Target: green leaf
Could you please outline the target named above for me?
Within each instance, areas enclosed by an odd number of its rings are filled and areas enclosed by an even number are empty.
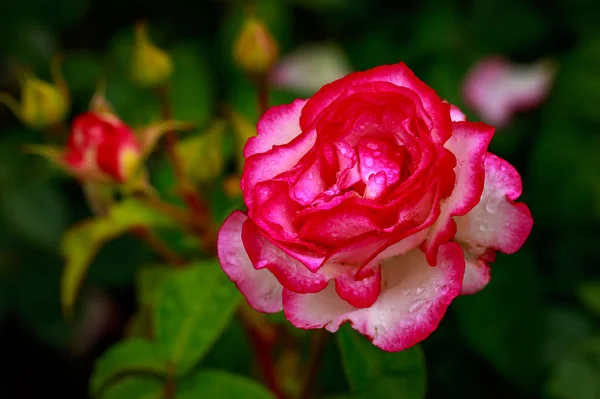
[[[111,382],[124,375],[129,374],[144,374],[161,375],[166,374],[166,360],[161,352],[161,347],[155,343],[140,339],[129,339],[131,340],[122,341],[109,349],[96,361],[95,369],[90,382],[90,391],[93,396],[99,396],[102,390],[106,388]]]
[[[577,293],[580,299],[586,306],[588,308],[598,316],[600,317],[600,281],[596,281],[594,282],[587,282],[582,284],[579,288]]]
[[[397,353],[388,353],[374,346],[364,337],[348,325],[344,325],[336,335],[340,349],[346,374],[353,391],[360,397],[389,398],[417,399],[424,398],[426,391],[426,374],[424,357],[419,345]]]
[[[548,393],[552,398],[561,399],[598,399],[600,396],[600,371],[600,335],[583,342],[566,355],[555,367],[552,371],[547,388]]]
[[[160,379],[148,377],[136,376],[132,376],[120,381],[107,389],[100,398],[103,399],[160,399],[164,398],[164,382]]]
[[[149,227],[166,227],[175,224],[172,220],[147,207],[140,202],[133,199],[127,199],[111,207],[107,216],[87,220],[73,227],[64,235],[61,246],[62,252],[66,259],[66,263],[62,278],[61,297],[61,302],[65,313],[68,317],[72,316],[73,308],[76,296],[83,281],[88,267],[97,252],[105,242],[125,233],[134,227],[144,226]]]
[[[178,375],[182,375],[188,371],[204,356],[229,323],[240,301],[241,296],[236,288],[222,271],[216,261],[210,261],[196,264],[186,269],[177,272],[163,285],[156,310],[156,339],[163,345]]]
[[[274,399],[275,397],[264,387],[257,382],[247,378],[222,371],[212,370],[205,370],[200,372],[181,384],[177,392],[176,399],[194,399],[203,398],[236,399],[240,398],[249,399]]]

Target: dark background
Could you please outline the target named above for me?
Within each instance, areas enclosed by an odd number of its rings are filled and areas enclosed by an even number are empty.
[[[428,398],[600,399],[600,279],[600,23],[600,3],[588,0],[530,2],[518,0],[391,2],[364,0],[298,0],[285,2],[261,1],[257,8],[270,26],[284,54],[301,44],[326,40],[341,44],[356,71],[402,60],[446,100],[461,106],[472,121],[479,117],[463,103],[460,86],[469,67],[482,58],[496,53],[518,62],[532,62],[544,57],[557,60],[559,69],[551,94],[538,109],[518,114],[511,124],[498,130],[490,149],[511,162],[522,174],[524,185],[522,200],[529,205],[536,223],[527,244],[515,255],[497,257],[491,284],[478,295],[456,299],[438,330],[423,344],[428,366]],[[87,382],[95,358],[121,335],[135,304],[132,282],[136,266],[152,258],[145,248],[130,237],[116,240],[103,249],[91,268],[84,293],[101,292],[101,313],[108,318],[93,329],[97,334],[77,346],[78,326],[69,326],[60,315],[59,282],[63,261],[58,252],[61,233],[71,224],[90,215],[77,184],[52,172],[45,161],[22,155],[20,145],[41,142],[40,134],[23,127],[6,107],[0,106],[0,399],[29,399],[54,395],[64,398],[87,398]],[[57,50],[65,54],[64,73],[73,94],[73,114],[85,110],[99,75],[109,76],[108,98],[127,122],[136,123],[154,114],[156,105],[130,87],[122,75],[123,49],[131,34],[132,24],[142,16],[149,21],[154,40],[163,48],[187,53],[196,64],[193,74],[184,76],[195,88],[186,100],[198,124],[207,123],[211,114],[220,112],[225,104],[232,104],[251,118],[256,118],[252,88],[231,62],[231,44],[240,24],[242,7],[234,1],[3,0],[0,4],[0,89],[19,95],[13,67],[27,65],[47,80],[49,59]],[[235,322],[206,361],[221,363],[233,370],[248,371],[251,351]],[[346,387],[333,340],[322,367],[319,391],[325,393],[345,392]],[[224,360],[218,349],[233,345],[247,355]],[[290,101],[294,93],[275,93],[273,102]]]

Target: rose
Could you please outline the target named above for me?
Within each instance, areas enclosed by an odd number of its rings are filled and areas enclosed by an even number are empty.
[[[526,205],[512,203],[521,194],[520,176],[510,164],[486,151],[494,129],[482,123],[467,122],[459,109],[443,101],[402,63],[351,74],[320,89],[312,98],[272,108],[258,121],[258,135],[248,140],[244,149],[245,161],[241,185],[248,212],[233,212],[220,229],[217,252],[223,269],[257,311],[266,312],[284,311],[285,318],[299,328],[325,328],[333,333],[345,320],[385,351],[400,351],[426,338],[437,326],[451,301],[458,295],[478,292],[489,280],[489,265],[496,250],[511,253],[520,248],[532,228],[532,218]]]
[[[87,180],[126,182],[140,162],[141,154],[140,144],[133,130],[112,114],[97,112],[89,112],[78,115],[74,120],[67,141],[64,160],[71,172]]]

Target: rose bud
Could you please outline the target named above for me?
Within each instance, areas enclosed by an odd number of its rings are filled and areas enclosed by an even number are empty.
[[[32,73],[28,71],[22,71],[19,75],[19,81],[21,88],[21,103],[6,93],[0,93],[0,101],[10,108],[13,113],[20,119],[23,124],[33,129],[40,130],[51,127],[64,120],[70,105],[70,101],[67,87],[61,76],[58,68],[58,64],[54,62],[52,67],[54,78],[54,83],[49,83],[39,79]]]
[[[483,288],[490,279],[489,265],[496,251],[517,252],[529,235],[533,221],[526,205],[514,202],[521,193],[521,180],[517,171],[507,162],[487,151],[494,129],[486,124],[466,121],[461,111],[444,101],[402,63],[353,73],[322,87],[310,99],[270,108],[257,124],[258,135],[249,139],[244,148],[244,164],[241,185],[247,212],[235,211],[227,218],[218,235],[218,256],[222,267],[253,308],[262,312],[281,312],[294,326],[305,329],[324,328],[334,333],[345,321],[385,351],[400,351],[421,341],[436,329],[452,300],[460,294],[471,294]]]
[[[251,75],[259,75],[267,73],[278,57],[278,46],[276,41],[264,23],[255,17],[251,17],[246,20],[238,37],[234,45],[234,50],[233,55],[235,61],[240,68]]]
[[[556,73],[556,66],[551,62],[546,60],[527,65],[513,64],[501,57],[491,57],[481,61],[471,68],[466,77],[463,86],[465,102],[472,107],[481,117],[484,121],[498,127],[507,125],[512,119],[514,112],[530,110],[536,107],[547,97]]]
[[[112,181],[123,183],[129,179],[137,169],[141,160],[141,150],[139,142],[133,130],[112,114],[88,112],[78,115],[73,121],[64,156],[64,160],[71,172],[85,180]]]
[[[148,88],[156,87],[167,83],[173,74],[174,67],[173,62],[169,54],[155,46],[149,39],[147,25],[142,22],[138,22],[135,26],[135,36],[131,61],[131,68],[132,78],[134,82],[141,87]]]

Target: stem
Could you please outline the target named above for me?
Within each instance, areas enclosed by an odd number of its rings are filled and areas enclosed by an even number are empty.
[[[133,228],[133,233],[147,243],[150,248],[151,248],[166,261],[175,268],[179,268],[185,265],[186,262],[184,258],[171,249],[160,237],[147,228],[143,227]]]
[[[255,357],[260,368],[265,383],[277,399],[286,399],[286,395],[279,386],[275,367],[272,357],[273,347],[276,337],[270,337],[262,331],[256,327],[246,312],[242,308],[239,313],[248,333],[252,345],[255,353]]]
[[[175,131],[168,131],[165,136],[165,143],[168,156],[174,170],[178,191],[182,199],[188,208],[194,219],[203,223],[193,225],[195,233],[201,238],[206,251],[211,254],[216,254],[216,240],[213,239],[214,234],[212,230],[210,214],[210,209],[193,187],[193,185],[188,179],[184,172],[181,161],[177,153],[177,135]],[[161,103],[161,111],[163,120],[167,121],[172,119],[172,111],[169,100],[166,86],[157,87],[156,93]]]
[[[176,382],[174,378],[174,369],[173,365],[171,363],[167,364],[167,375],[164,390],[164,395],[165,399],[175,399],[176,395]]]
[[[321,329],[316,331],[311,338],[311,347],[307,366],[306,367],[306,373],[299,394],[298,399],[309,399],[313,391],[317,376],[329,335],[327,331]]]

